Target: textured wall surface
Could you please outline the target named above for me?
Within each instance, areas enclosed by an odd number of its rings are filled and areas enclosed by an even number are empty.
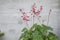
[[[59,25],[60,27],[60,17],[59,19],[60,15],[60,7],[59,9],[60,5],[59,1],[60,1],[60,0],[4,0],[0,0],[0,30],[5,33],[5,35],[2,40],[18,40],[20,33],[21,35],[21,29],[25,26],[23,24],[19,18],[21,14],[20,15],[19,8],[23,8],[26,9],[27,13],[28,12],[30,8],[33,3],[37,3],[38,7],[39,5],[43,5],[44,9],[43,13],[48,13],[48,11],[51,7],[52,11],[52,13],[50,19],[49,25],[53,27],[54,29],[54,33],[58,35],[59,33],[60,35],[60,32],[58,32],[60,29]],[[20,24],[18,24],[19,20],[20,20]],[[43,15],[46,16],[48,14],[44,15],[46,14]]]

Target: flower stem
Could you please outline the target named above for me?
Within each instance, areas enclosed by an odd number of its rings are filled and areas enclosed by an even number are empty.
[[[33,16],[33,25],[34,23],[34,14]]]
[[[51,9],[50,9],[48,17],[47,26],[49,23],[50,16],[51,12]]]
[[[38,16],[39,23],[41,24],[41,23],[40,20],[41,22],[40,17],[42,16]]]
[[[27,21],[26,22],[26,26],[29,28]]]

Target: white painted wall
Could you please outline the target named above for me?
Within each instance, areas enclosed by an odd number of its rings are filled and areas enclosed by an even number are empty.
[[[30,8],[33,3],[37,3],[37,4],[39,6],[39,5],[43,5],[44,8],[44,11],[42,13],[44,16],[46,18],[47,15],[48,15],[48,12],[50,8],[52,9],[51,17],[50,17],[50,22],[49,23],[50,26],[52,26],[54,28],[54,33],[58,35],[60,33],[58,32],[60,30],[59,24],[60,24],[59,20],[60,21],[60,18],[59,17],[60,17],[59,12],[60,11],[58,7],[59,7],[59,3],[58,3],[59,1],[58,0],[0,0],[0,30],[5,33],[5,36],[3,37],[3,40],[18,40],[19,36],[21,34],[21,29],[26,26],[25,25],[24,26],[20,19],[19,19],[21,15],[21,13],[19,12],[19,8],[24,8],[27,13],[30,10]],[[18,24],[18,20],[20,22],[20,24]],[[20,21],[19,20],[20,20]]]

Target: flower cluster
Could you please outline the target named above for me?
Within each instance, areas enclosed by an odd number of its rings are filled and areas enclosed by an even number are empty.
[[[23,20],[28,21],[29,21],[29,16],[27,16],[27,15],[21,8],[20,11],[23,15],[21,16]]]
[[[35,15],[39,15],[41,12],[43,8],[44,7],[40,6],[39,10],[36,10],[36,5],[35,2],[32,6],[32,10],[31,10]]]
[[[39,20],[41,16],[40,15],[43,9],[43,6],[39,6],[41,7],[37,10],[37,7],[35,3],[34,3],[31,8],[31,11],[29,12],[32,16],[33,15],[32,20],[33,18],[33,23],[34,25],[34,20],[35,14],[37,17],[37,19],[40,23],[40,20]],[[28,16],[26,12],[25,13],[23,9],[19,9],[19,11],[24,15],[21,16],[23,20],[27,22],[27,21],[31,21],[29,20],[31,16]],[[48,17],[47,25],[49,22],[49,17],[52,10],[50,9]],[[32,13],[32,14],[31,14],[31,13]]]

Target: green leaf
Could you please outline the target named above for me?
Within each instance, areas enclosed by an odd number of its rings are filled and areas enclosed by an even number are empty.
[[[48,37],[44,37],[44,40],[49,40]]]
[[[4,33],[0,33],[0,37],[4,36]]]
[[[47,26],[43,24],[42,25],[43,27],[48,30],[52,30],[54,29],[49,26]]]
[[[49,33],[48,37],[49,39],[50,40],[58,40],[58,37],[54,34],[50,32]]]
[[[28,31],[28,30],[29,29],[25,28],[21,31],[23,32]]]

